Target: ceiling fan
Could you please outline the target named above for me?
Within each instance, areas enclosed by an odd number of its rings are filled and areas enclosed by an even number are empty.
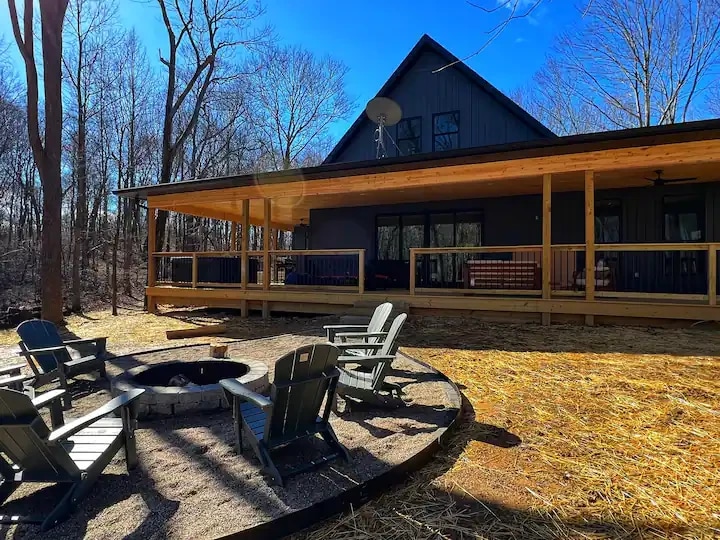
[[[662,178],[663,170],[659,169],[654,171],[657,177],[653,178],[645,177],[645,179],[653,183],[654,186],[662,186],[667,184],[684,182],[689,181],[696,180],[697,177],[670,178]]]

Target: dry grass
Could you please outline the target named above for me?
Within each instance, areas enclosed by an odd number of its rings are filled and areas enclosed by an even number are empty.
[[[584,329],[566,326],[551,327],[472,324],[472,329],[455,321],[424,321],[415,323],[415,341],[424,347],[405,348],[406,352],[437,367],[460,385],[472,409],[464,426],[453,439],[447,453],[402,488],[307,535],[312,538],[450,538],[685,537],[720,537],[720,363],[713,353],[720,350],[720,336],[717,332],[693,330],[654,330],[623,328]],[[487,433],[510,433],[520,438],[523,444],[509,449]]]
[[[67,316],[64,329],[67,333],[82,337],[109,336],[109,350],[117,353],[162,346],[172,346],[196,343],[219,342],[240,339],[251,339],[279,334],[288,331],[311,327],[312,320],[285,318],[266,321],[258,318],[243,319],[221,311],[211,312],[202,310],[184,309],[161,309],[158,315],[150,314],[137,307],[119,309],[119,316],[114,317],[109,309]],[[219,336],[208,336],[178,340],[167,340],[165,332],[169,330],[178,330],[223,323],[228,326],[228,332]],[[18,340],[15,329],[0,330],[0,346],[15,346]]]
[[[461,386],[468,403],[467,417],[443,453],[409,482],[348,515],[330,521],[303,535],[313,539],[556,538],[689,538],[720,537],[720,360],[720,332],[715,328],[702,329],[585,328],[573,326],[493,325],[472,321],[416,319],[403,334],[404,351],[439,368]],[[102,311],[85,318],[70,316],[67,330],[81,336],[108,334],[113,343],[136,349],[149,345],[190,343],[194,340],[165,341],[164,330],[221,322],[230,323],[232,338],[279,334],[292,326],[317,327],[322,322],[303,319],[292,321],[278,319],[265,323],[257,319],[242,320],[193,312],[174,312],[160,318],[135,311],[117,319]],[[15,343],[14,331],[2,331],[0,343]]]

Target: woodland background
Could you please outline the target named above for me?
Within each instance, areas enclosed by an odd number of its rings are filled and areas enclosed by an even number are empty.
[[[0,311],[38,304],[44,294],[40,278],[44,203],[60,207],[60,226],[49,231],[46,242],[55,242],[61,270],[54,287],[62,289],[64,308],[78,311],[112,299],[114,290],[127,301],[140,300],[146,279],[146,211],[142,205],[113,197],[112,189],[246,172],[319,165],[335,143],[328,135],[328,127],[361,111],[344,81],[348,68],[339,58],[319,57],[298,46],[279,45],[270,22],[263,19],[263,4],[250,0],[155,0],[169,42],[166,56],[145,50],[133,28],[118,27],[115,1],[70,0],[66,12],[54,14],[62,28],[61,125],[59,188],[50,195],[39,173],[37,148],[29,137],[27,73],[16,70],[7,58],[13,46],[26,52],[44,41],[37,14],[27,27],[28,1],[8,0],[15,8],[19,35],[0,36]],[[543,68],[526,84],[508,94],[559,135],[671,123],[720,116],[718,73],[720,38],[720,0],[591,0],[576,7],[583,12],[582,25],[558,36]],[[225,222],[164,213],[158,218],[159,247],[172,250],[228,250],[231,226]],[[518,18],[529,16],[542,1],[510,0],[476,5],[478,16],[501,7],[509,12],[504,24],[478,37],[479,55],[498,32]],[[43,129],[48,77],[41,76],[39,126]],[[251,229],[250,240],[254,247],[262,246],[261,229]],[[41,71],[47,58],[33,58],[34,66]],[[287,232],[279,237],[279,245],[290,245]]]

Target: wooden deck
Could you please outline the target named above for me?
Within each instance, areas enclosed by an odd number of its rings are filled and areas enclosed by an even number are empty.
[[[368,311],[369,306],[385,301],[406,305],[412,314],[469,316],[501,320],[508,318],[548,323],[552,320],[559,322],[589,322],[587,316],[597,317],[599,322],[615,319],[654,319],[696,321],[720,321],[720,309],[701,300],[647,299],[607,299],[601,297],[591,301],[582,298],[561,296],[548,299],[533,297],[499,297],[495,295],[482,296],[475,293],[468,295],[429,294],[411,294],[407,291],[330,292],[326,290],[313,291],[283,290],[282,286],[267,290],[227,288],[194,288],[167,286],[157,286],[146,289],[152,304],[169,304],[177,306],[197,306],[220,307],[260,311],[267,315],[273,312],[340,314]]]

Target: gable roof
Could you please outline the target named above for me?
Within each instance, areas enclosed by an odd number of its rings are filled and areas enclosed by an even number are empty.
[[[501,106],[543,136],[550,138],[557,137],[554,133],[516,103],[509,98],[427,34],[424,34],[410,52],[377,93],[376,97],[387,97],[390,93],[416,62],[424,52],[429,51],[434,53],[441,57],[446,65],[450,64],[473,83],[481,88]],[[345,148],[360,128],[366,118],[364,110],[331,151],[323,162],[324,164],[332,162]]]

